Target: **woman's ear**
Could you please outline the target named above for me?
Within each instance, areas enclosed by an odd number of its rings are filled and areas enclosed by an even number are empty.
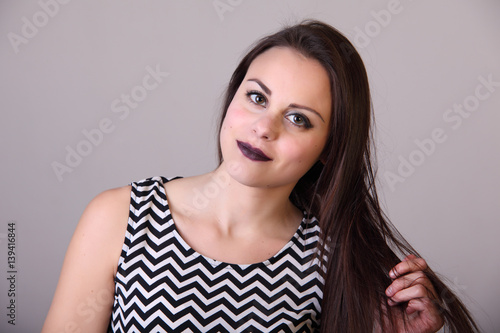
[[[326,150],[323,150],[323,151],[320,156],[318,162],[319,162],[323,165],[325,165],[327,160],[327,156],[328,154]]]

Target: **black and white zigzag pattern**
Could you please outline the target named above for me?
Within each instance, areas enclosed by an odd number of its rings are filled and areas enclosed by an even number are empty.
[[[132,184],[129,222],[115,281],[115,297],[110,327],[110,332],[314,332],[318,327],[323,281],[319,273],[318,259],[314,256],[319,232],[318,220],[305,217],[293,238],[280,252],[265,262],[247,265],[228,264],[207,258],[191,249],[177,232],[170,213],[163,183],[169,181],[163,177],[154,177]]]

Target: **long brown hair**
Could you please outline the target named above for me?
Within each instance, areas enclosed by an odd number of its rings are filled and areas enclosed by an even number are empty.
[[[321,317],[321,332],[371,332],[378,321],[391,326],[394,312],[383,310],[388,307],[385,290],[392,282],[387,272],[399,262],[404,254],[418,254],[395,229],[381,210],[375,187],[375,177],[372,162],[371,102],[367,74],[361,58],[353,46],[339,31],[325,23],[310,20],[284,29],[260,40],[241,61],[232,76],[226,91],[219,127],[219,133],[228,108],[252,61],[263,52],[273,47],[290,47],[304,55],[321,63],[330,78],[332,105],[329,136],[321,158],[299,181],[289,197],[293,203],[319,219],[322,231],[323,246],[319,251],[328,256],[323,294]],[[458,333],[477,332],[478,328],[465,306],[431,269],[425,271],[440,298],[439,305],[449,331]],[[394,309],[404,316],[404,304]],[[223,160],[219,145],[219,161]]]

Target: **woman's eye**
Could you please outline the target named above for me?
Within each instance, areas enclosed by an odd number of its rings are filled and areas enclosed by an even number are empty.
[[[247,94],[251,101],[256,104],[261,106],[265,106],[266,102],[266,98],[262,95],[258,93],[252,92],[250,92]]]
[[[308,128],[312,127],[308,119],[304,116],[300,114],[291,114],[286,116],[286,118],[293,124],[297,126],[302,127]]]

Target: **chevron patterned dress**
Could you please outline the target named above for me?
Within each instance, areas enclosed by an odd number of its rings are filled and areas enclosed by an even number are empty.
[[[304,217],[294,236],[277,254],[264,262],[244,265],[226,263],[208,258],[193,250],[181,237],[177,231],[168,206],[164,185],[169,180],[163,177],[153,177],[132,184],[129,221],[115,280],[115,295],[109,332],[313,332],[318,329],[322,295],[323,280],[320,274],[319,261],[315,253],[320,234],[317,219]]]

